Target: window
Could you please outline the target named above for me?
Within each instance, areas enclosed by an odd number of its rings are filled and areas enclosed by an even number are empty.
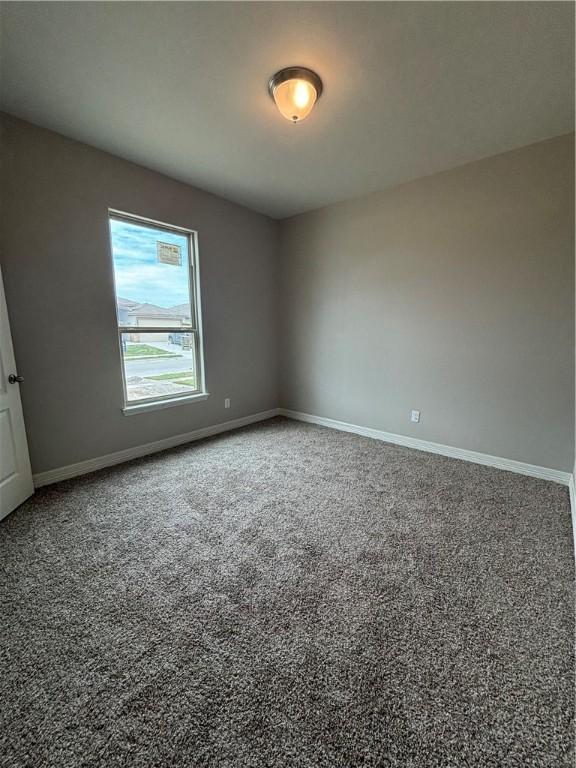
[[[146,410],[145,406],[176,404],[188,398],[204,395],[204,385],[196,237],[194,232],[111,211],[109,221],[116,296],[119,344],[122,362],[125,406],[127,410]]]

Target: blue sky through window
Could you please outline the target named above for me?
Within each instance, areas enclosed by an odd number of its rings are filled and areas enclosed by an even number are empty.
[[[189,269],[187,236],[111,218],[110,223],[111,229],[112,249],[117,297],[127,299],[141,303],[149,303],[166,308],[189,302],[189,288],[188,281]],[[182,266],[158,262],[157,241],[181,246]]]

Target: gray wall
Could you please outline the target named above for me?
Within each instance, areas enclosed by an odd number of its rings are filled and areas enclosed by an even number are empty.
[[[335,205],[284,221],[281,228],[282,339],[281,404],[287,408],[561,470],[572,470],[574,445],[574,175],[573,134],[513,151],[356,200]],[[411,424],[408,416],[411,408],[422,410],[421,424]]]
[[[279,223],[212,195],[14,118],[1,117],[2,179],[2,240],[0,253],[19,371],[26,379],[22,392],[33,470],[40,472],[278,406],[564,470],[572,470],[574,459],[574,263],[573,135],[543,142],[354,201],[335,205]],[[199,231],[207,379],[211,398],[206,402],[124,417],[107,223],[108,206]],[[421,424],[409,423],[410,408],[422,410]],[[223,409],[224,397],[232,398],[232,409]]]
[[[40,472],[275,407],[278,401],[277,384],[278,224],[266,217],[110,155],[12,118],[3,117],[1,125],[3,198],[1,259],[18,369],[25,379],[22,393],[33,471]],[[122,386],[117,337],[112,270],[109,252],[107,211],[110,207],[197,230],[199,237],[207,386],[211,395],[208,401],[127,417],[122,414]],[[232,409],[224,411],[223,398],[231,397]]]

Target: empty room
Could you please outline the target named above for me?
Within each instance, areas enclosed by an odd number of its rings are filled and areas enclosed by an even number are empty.
[[[571,2],[18,2],[0,4],[0,768],[573,768],[575,761],[575,5]]]

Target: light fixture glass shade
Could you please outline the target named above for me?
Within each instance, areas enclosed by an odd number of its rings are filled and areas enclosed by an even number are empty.
[[[317,99],[317,94],[315,88],[309,83],[301,79],[292,79],[282,83],[275,88],[273,94],[274,100],[280,112],[285,118],[294,122],[298,122],[306,118],[312,110]]]
[[[277,72],[269,81],[269,91],[281,114],[287,119],[294,123],[302,121],[309,115],[322,91],[322,82],[316,73],[301,67],[293,67]]]

